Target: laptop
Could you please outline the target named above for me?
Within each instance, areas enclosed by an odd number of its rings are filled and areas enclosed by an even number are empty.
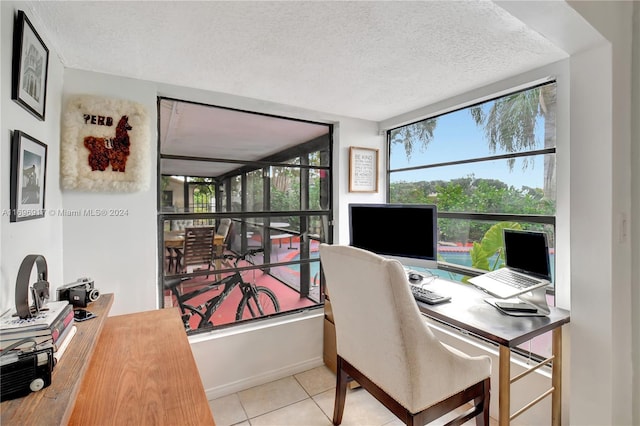
[[[548,285],[550,284],[551,276],[547,235],[543,232],[503,229],[503,236],[505,259],[505,267],[469,279],[470,283],[497,298],[506,299],[514,297]]]

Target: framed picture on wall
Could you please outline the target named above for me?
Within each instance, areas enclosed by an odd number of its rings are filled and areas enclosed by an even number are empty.
[[[349,152],[349,192],[378,192],[378,149],[350,147]]]
[[[13,45],[12,94],[11,98],[39,119],[44,121],[45,117],[49,50],[40,37],[24,12],[19,10],[14,24]]]
[[[13,133],[12,146],[10,192],[10,221],[14,222],[45,217],[45,195],[47,152],[47,146],[41,142],[21,131],[15,129]]]

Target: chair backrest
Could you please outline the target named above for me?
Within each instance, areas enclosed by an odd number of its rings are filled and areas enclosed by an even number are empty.
[[[224,240],[226,245],[228,239],[232,223],[232,220],[229,218],[222,218],[221,220],[220,218],[220,223],[216,232],[219,236],[220,235],[224,236]]]
[[[193,225],[193,220],[189,219],[179,219],[177,220],[172,220],[170,226],[171,230],[183,230],[187,228],[188,227],[192,227]]]
[[[213,257],[214,250],[213,246],[215,231],[215,227],[189,227],[185,229],[185,236],[182,262],[185,269],[189,266],[196,265],[211,264]]]
[[[335,322],[337,353],[407,408],[413,411],[438,401],[486,377],[491,362],[487,359],[470,367],[464,363],[471,359],[463,354],[455,354],[438,340],[425,322],[410,291],[405,270],[398,261],[386,259],[367,251],[352,247],[321,244],[320,249],[321,261]],[[442,394],[451,391],[449,395]]]

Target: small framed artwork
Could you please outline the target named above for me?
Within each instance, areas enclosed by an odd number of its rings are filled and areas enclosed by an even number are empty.
[[[354,147],[350,147],[349,152],[349,192],[378,192],[378,149]]]
[[[40,37],[24,12],[19,10],[14,24],[13,45],[12,95],[12,99],[39,119],[44,121],[45,115],[49,50]]]
[[[11,165],[10,194],[10,221],[14,222],[45,217],[45,195],[47,152],[47,146],[24,132],[17,130],[13,132]]]

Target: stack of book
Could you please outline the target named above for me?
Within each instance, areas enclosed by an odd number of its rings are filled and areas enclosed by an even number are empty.
[[[5,312],[0,318],[0,351],[6,350],[10,345],[20,342],[14,349],[28,349],[36,345],[52,344],[54,349],[54,357],[58,360],[76,331],[73,308],[68,301],[53,301],[46,304],[46,309],[39,312],[36,316],[26,319],[21,319],[16,315],[15,310]]]

